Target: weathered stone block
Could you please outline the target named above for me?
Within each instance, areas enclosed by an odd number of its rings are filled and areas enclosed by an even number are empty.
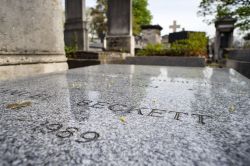
[[[131,0],[108,0],[108,35],[112,36],[119,35],[119,36],[124,35],[130,35],[132,34],[131,27],[132,23],[131,14],[132,6]]]
[[[114,51],[127,52],[131,54],[132,55],[134,55],[134,39],[132,35],[132,1],[130,0],[109,0],[108,3],[108,23],[107,44],[107,50],[110,51]]]
[[[133,50],[130,49],[134,48],[134,38],[131,36],[108,36],[107,39],[107,50],[110,51],[126,52],[129,53]]]
[[[86,9],[85,4],[85,0],[65,0],[65,10],[66,20],[65,24],[64,37],[65,45],[68,47],[75,47],[78,49],[76,50],[84,51],[88,50],[88,34],[86,18],[85,12]]]
[[[63,31],[63,19],[62,15],[63,13],[60,0],[37,0],[33,1],[21,0],[2,0],[0,4],[0,66],[10,65],[50,63],[65,63],[62,68],[65,68],[66,57],[64,52]]]

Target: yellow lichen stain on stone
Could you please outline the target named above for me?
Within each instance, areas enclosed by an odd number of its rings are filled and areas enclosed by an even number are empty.
[[[18,110],[22,108],[28,107],[31,106],[32,103],[29,101],[22,101],[20,102],[9,104],[6,106],[7,109]]]
[[[236,110],[234,105],[233,105],[229,107],[229,112],[235,112]]]
[[[157,100],[158,99],[154,98],[152,100],[153,104],[156,104]]]
[[[122,123],[126,123],[125,117],[123,116],[122,115],[119,119]]]
[[[86,83],[82,83],[74,82],[76,83],[69,84],[67,88],[74,89],[84,89],[84,86],[86,86]]]

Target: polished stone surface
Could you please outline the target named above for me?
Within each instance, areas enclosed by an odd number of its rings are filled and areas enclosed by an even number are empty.
[[[208,165],[250,165],[250,81],[233,70],[223,69],[140,66],[115,65],[100,65],[47,75],[8,82],[0,82],[0,165],[125,165]]]

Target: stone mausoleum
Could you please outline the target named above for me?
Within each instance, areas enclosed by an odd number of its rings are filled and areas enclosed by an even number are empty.
[[[141,25],[142,33],[141,31],[142,37],[143,47],[144,47],[149,44],[160,44],[161,42],[161,31],[163,28],[159,25],[143,25],[142,27]]]
[[[218,61],[223,59],[221,58],[225,58],[224,53],[225,55],[225,49],[228,48],[232,47],[233,41],[233,34],[235,26],[233,25],[235,24],[237,20],[230,17],[226,17],[224,18],[223,18],[216,20],[215,24],[216,30],[216,35],[214,48],[215,52],[215,60]]]

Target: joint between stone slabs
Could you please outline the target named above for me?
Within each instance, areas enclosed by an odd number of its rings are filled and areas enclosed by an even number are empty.
[[[21,55],[30,56],[35,56],[44,55],[48,56],[52,55],[59,56],[63,56],[66,54],[63,52],[19,52],[21,53],[13,52],[0,52],[0,55],[17,56]]]
[[[66,63],[66,59],[65,61],[59,61],[53,62],[55,61],[47,62],[39,62],[25,63],[21,62],[23,63],[14,63],[4,64],[0,64],[0,67],[9,66],[15,66],[26,65],[30,65],[45,64],[53,64]]]

